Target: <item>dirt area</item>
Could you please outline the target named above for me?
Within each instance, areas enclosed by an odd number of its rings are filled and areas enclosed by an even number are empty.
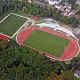
[[[70,26],[72,25],[66,25],[63,23],[59,21],[57,21],[61,26],[73,32],[73,33],[80,41],[80,34],[78,34],[78,30],[80,27],[80,26],[75,29]]]
[[[67,25],[59,21],[57,21],[61,26],[71,31],[72,31],[73,27],[72,29],[71,25]]]

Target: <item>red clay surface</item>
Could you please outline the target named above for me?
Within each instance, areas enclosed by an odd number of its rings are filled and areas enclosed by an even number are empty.
[[[35,26],[31,26],[30,28],[26,28],[19,32],[16,38],[17,41],[20,45],[29,47],[29,48],[39,51],[40,54],[45,53],[47,57],[58,60],[67,60],[72,58],[77,55],[78,51],[79,51],[79,47],[77,41],[77,39],[71,37],[66,35],[66,34],[59,32],[53,30],[48,28],[42,27],[42,28]],[[62,36],[61,37],[69,39],[70,41],[65,49],[60,57],[57,57],[53,55],[46,53],[37,49],[31,47],[24,44],[23,43],[26,38],[32,33],[34,29],[38,29],[49,33],[54,34],[58,36]]]
[[[5,35],[0,33],[0,39],[4,40],[8,40],[6,41],[10,40],[10,37],[9,37]]]

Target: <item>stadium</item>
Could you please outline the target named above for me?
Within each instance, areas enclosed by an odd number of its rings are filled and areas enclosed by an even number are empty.
[[[71,36],[63,32],[65,30],[64,28],[63,31],[62,32],[55,30],[58,28],[60,30],[61,30],[63,29],[61,27],[56,27],[57,25],[57,23],[53,21],[54,24],[49,24],[49,23],[46,25],[46,23],[37,24],[36,26],[34,25],[33,25],[29,27],[25,27],[24,29],[24,27],[27,23],[30,20],[28,19],[30,18],[26,17],[12,13],[10,13],[10,14],[6,16],[3,20],[0,21],[0,38],[4,40],[9,40],[11,38],[15,37],[16,33],[17,34],[16,39],[18,43],[19,44],[23,46],[29,47],[30,48],[34,50],[37,50],[40,54],[44,54],[48,57],[52,59],[59,60],[69,60],[76,56],[77,56],[77,55],[79,52],[78,38],[77,40],[73,35],[74,34],[69,33],[73,36]],[[44,26],[44,25],[48,26],[52,27],[53,28],[45,27]],[[67,32],[69,31],[67,30],[66,30]]]
[[[30,48],[34,50],[37,50],[40,54],[44,54],[48,57],[52,59],[59,60],[67,60],[71,59],[76,56],[77,56],[78,52],[79,52],[79,48],[78,41],[77,39],[70,36],[64,33],[57,31],[54,30],[49,28],[36,26],[32,25],[32,26],[21,30],[17,35],[16,39],[19,44]]]

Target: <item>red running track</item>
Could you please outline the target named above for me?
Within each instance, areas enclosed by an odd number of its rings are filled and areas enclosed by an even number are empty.
[[[67,60],[72,58],[78,54],[79,49],[78,42],[77,44],[78,40],[76,39],[71,37],[66,35],[66,34],[59,32],[53,30],[48,28],[42,27],[42,28],[35,26],[31,26],[30,28],[26,28],[21,31],[18,33],[16,38],[17,42],[21,45],[26,46],[30,48],[38,51],[42,54],[43,53],[45,53],[47,57],[58,60]],[[54,34],[58,36],[62,36],[61,37],[69,39],[70,41],[65,49],[60,57],[57,57],[52,55],[39,50],[31,47],[24,44],[23,43],[26,38],[32,33],[34,29],[38,29],[49,33]]]
[[[8,40],[6,41],[10,40],[10,37],[6,35],[0,33],[0,39],[4,40]]]

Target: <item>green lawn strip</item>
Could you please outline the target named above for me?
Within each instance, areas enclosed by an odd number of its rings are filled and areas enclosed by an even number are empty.
[[[16,38],[17,34],[12,38],[15,40],[16,40]]]
[[[28,22],[28,26],[26,27],[29,27],[33,24],[30,22]]]
[[[69,80],[80,80],[80,78],[78,78],[74,76]]]
[[[80,40],[78,42],[80,47]]]
[[[26,13],[24,13],[20,11],[10,10],[4,13],[4,14],[0,16],[0,21],[8,15],[8,14],[13,13],[20,15],[27,17],[31,17]]]
[[[80,50],[77,56],[78,57],[80,57]],[[78,42],[78,43],[80,47],[80,39]]]
[[[34,24],[46,23],[46,21],[44,20],[39,20],[41,21],[38,21]]]
[[[69,41],[68,39],[63,38],[59,36],[54,35],[49,33],[38,30],[34,30],[32,34],[24,41],[24,44],[27,44],[28,46],[32,46],[32,47],[43,51],[47,53],[49,53],[53,55],[60,56],[62,53],[64,49],[67,45]]]
[[[0,24],[0,32],[1,32],[10,36],[12,36],[24,23],[27,19],[22,18],[14,15],[10,15],[9,17]]]
[[[80,51],[77,56],[78,57],[80,57]]]

